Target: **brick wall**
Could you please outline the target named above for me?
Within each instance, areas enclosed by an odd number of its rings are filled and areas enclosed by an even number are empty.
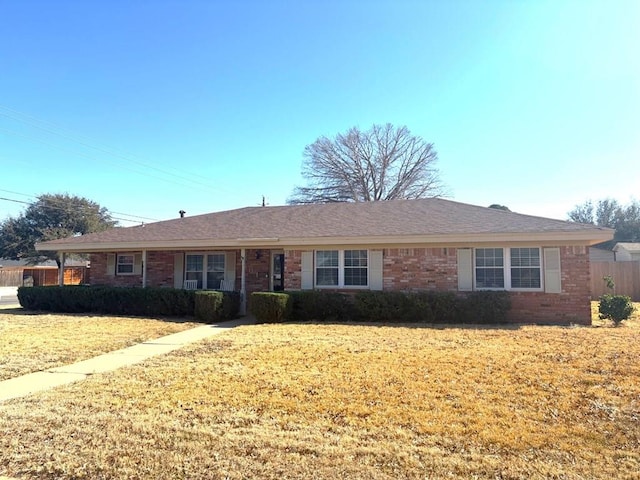
[[[245,285],[247,293],[259,291],[268,291],[270,286],[270,263],[271,257],[270,250],[266,250],[246,249],[246,266]],[[241,265],[236,271],[236,276],[241,277]]]
[[[140,287],[142,284],[142,279],[141,275],[107,275],[107,253],[94,253],[90,255],[91,269],[91,285],[102,285],[124,287]]]
[[[383,249],[383,290],[419,291],[428,290],[435,291],[457,291],[457,263],[456,250],[452,248],[402,248],[398,249]]]
[[[175,253],[179,253],[174,251],[147,251],[147,285],[153,287],[174,287],[174,269]],[[140,276],[140,285],[142,280]]]
[[[561,247],[562,294],[547,294],[543,292],[511,292],[513,309],[508,318],[513,322],[561,324],[591,324],[590,297],[590,276],[588,251],[586,247]],[[383,249],[383,290],[419,291],[423,290],[440,291],[457,291],[457,253],[455,248],[418,248],[400,249]],[[270,285],[270,250],[263,250],[247,249],[245,282],[247,293],[269,290]],[[174,251],[147,252],[147,285],[155,287],[174,287]],[[142,280],[140,275],[120,276],[110,276],[106,275],[107,254],[91,254],[91,283],[95,285],[141,286]],[[285,250],[285,290],[295,290],[301,288],[301,250]],[[242,263],[239,250],[236,259],[236,289],[240,290]]]
[[[297,290],[301,288],[302,273],[301,262],[301,258],[302,251],[298,250],[285,250],[285,261],[284,282],[285,290]]]
[[[590,288],[590,278],[589,257],[587,247],[578,246],[560,247],[561,257],[561,270],[562,294],[546,294],[542,292],[512,292],[512,309],[509,315],[509,320],[513,322],[559,324],[567,324],[571,323],[587,325],[591,325]]]

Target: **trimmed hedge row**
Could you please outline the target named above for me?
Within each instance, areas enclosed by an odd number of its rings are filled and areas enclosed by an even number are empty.
[[[239,292],[217,291],[195,291],[194,314],[198,320],[208,323],[212,323],[237,318],[240,310],[241,297]]]
[[[64,313],[97,313],[115,315],[146,316],[194,316],[205,323],[231,319],[237,317],[240,304],[240,296],[238,292],[196,291],[165,288],[140,288],[73,286],[48,286],[44,287],[19,287],[18,292],[18,300],[24,309]]]
[[[470,323],[491,324],[507,322],[507,314],[512,305],[508,292],[485,291],[459,295],[451,292],[424,292],[362,291],[352,295],[315,290],[280,293],[260,292],[251,294],[251,311],[259,322],[272,323],[288,320],[329,322],[334,321],[361,321],[381,323]]]

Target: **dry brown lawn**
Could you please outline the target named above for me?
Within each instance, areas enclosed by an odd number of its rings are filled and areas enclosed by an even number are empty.
[[[0,381],[29,373],[80,361],[91,357],[190,328],[197,324],[176,320],[164,320],[120,317],[73,315],[35,314],[19,309],[1,309],[0,314]]]
[[[600,327],[442,327],[292,324],[244,326],[148,362],[58,389],[0,404],[0,474],[24,478],[53,479],[244,479],[248,478],[433,479],[638,479],[640,465],[640,316],[618,328]]]

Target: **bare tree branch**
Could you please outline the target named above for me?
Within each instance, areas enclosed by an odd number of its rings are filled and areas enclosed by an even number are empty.
[[[444,190],[436,165],[438,159],[433,144],[425,142],[422,138],[413,136],[406,126],[396,127],[390,124],[372,126],[367,132],[354,127],[343,133],[338,134],[332,139],[321,137],[306,147],[303,153],[302,176],[307,180],[307,186],[296,187],[288,203],[318,203],[356,201],[373,201],[406,198],[406,199],[444,196]]]

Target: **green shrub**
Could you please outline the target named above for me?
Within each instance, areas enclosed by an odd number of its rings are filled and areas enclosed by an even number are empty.
[[[223,291],[223,300],[219,314],[220,314],[220,320],[228,320],[238,318],[240,313],[241,299],[241,295],[239,291]]]
[[[196,291],[194,301],[194,314],[197,319],[206,323],[213,323],[218,320],[219,314],[219,310],[221,309],[223,301],[223,293],[219,291]]]
[[[240,296],[239,292],[203,291],[196,291],[194,302],[194,314],[197,319],[207,323],[212,323],[232,319],[238,316],[240,304]]]
[[[417,292],[411,294],[415,301],[419,310],[422,322],[431,323],[455,323],[458,316],[460,299],[454,292]]]
[[[286,293],[292,298],[292,319],[299,321],[318,321],[322,322],[341,321],[347,321],[352,320],[355,316],[355,309],[352,297],[341,293],[318,290],[307,290],[303,291],[292,291]]]
[[[363,321],[392,323],[395,322],[412,322],[419,321],[421,317],[421,313],[419,305],[411,295],[403,292],[395,291],[360,291],[355,296],[355,306],[359,319]]]
[[[413,293],[374,291],[363,291],[357,293],[355,297],[358,317],[363,321],[382,322],[465,323],[503,323],[507,321],[507,313],[511,307],[511,301],[508,292],[473,292],[463,296],[459,296],[452,292],[417,292]]]
[[[24,309],[47,311],[61,313],[99,313],[115,315],[148,316],[194,316],[194,291],[190,291],[164,288],[93,287],[86,286],[49,286],[45,287],[19,287],[18,292],[18,298]]]
[[[276,323],[291,319],[292,303],[291,296],[285,293],[261,292],[255,292],[251,294],[250,309],[258,322],[269,323]]]
[[[459,303],[459,308],[457,314],[457,321],[463,323],[477,323],[482,324],[507,323],[507,314],[511,307],[511,298],[508,292],[504,291],[477,291],[466,294]]]
[[[599,317],[602,319],[608,319],[613,321],[615,326],[617,326],[624,320],[629,319],[634,310],[634,307],[629,296],[605,294],[600,297],[599,308]]]

